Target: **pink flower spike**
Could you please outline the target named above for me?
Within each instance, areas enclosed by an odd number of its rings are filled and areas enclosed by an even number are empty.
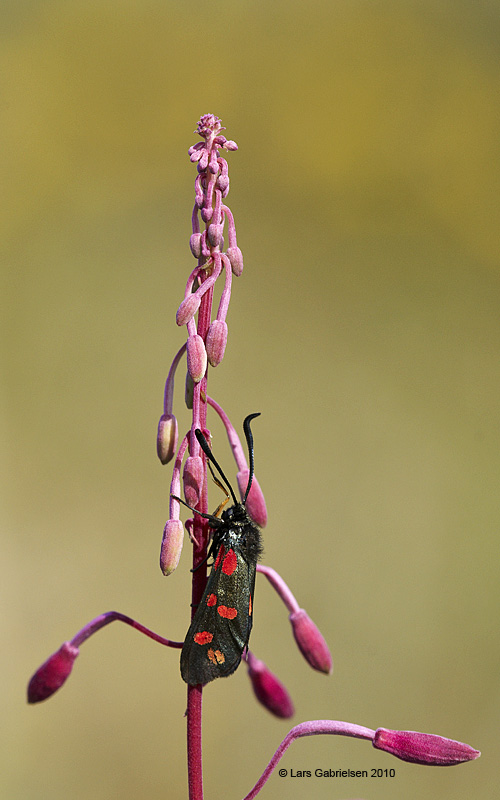
[[[210,324],[206,340],[206,348],[208,360],[211,366],[214,367],[218,366],[221,362],[223,358],[227,342],[228,329],[226,323],[217,319]]]
[[[380,728],[375,733],[373,740],[373,746],[377,749],[383,750],[405,761],[423,765],[450,766],[476,759],[482,754],[466,744],[436,735],[410,731],[398,731]]]
[[[303,609],[291,613],[289,617],[296,642],[303,655],[311,667],[326,674],[331,674],[333,671],[333,664],[331,655],[325,640],[317,627]]]
[[[245,505],[251,519],[255,522],[262,528],[266,526],[267,522],[267,509],[263,493],[257,479],[254,475],[248,497]],[[249,469],[245,468],[237,473],[237,481],[241,498],[243,498],[247,487],[249,474]]]
[[[176,417],[172,414],[163,414],[160,418],[158,426],[157,439],[157,454],[162,464],[165,465],[170,462],[176,451],[178,435],[178,429]]]
[[[64,642],[60,649],[50,656],[37,670],[29,682],[27,698],[30,704],[40,702],[52,696],[65,682],[71,673],[75,659],[79,654],[79,649],[68,642]]]
[[[204,376],[207,368],[207,356],[205,346],[202,338],[197,333],[188,338],[187,343],[187,365],[189,374],[195,383],[199,383]]]
[[[186,461],[183,472],[183,483],[185,499],[189,506],[196,507],[199,503],[202,491],[204,479],[204,471],[203,462],[200,456],[189,456]]]
[[[294,708],[293,703],[288,692],[284,686],[273,673],[269,670],[264,662],[258,659],[249,651],[247,657],[248,674],[250,678],[255,695],[261,704],[274,715],[280,718],[290,718],[294,713]]]
[[[168,576],[174,572],[178,565],[183,545],[183,538],[184,534],[182,522],[178,519],[169,519],[166,524],[164,529],[161,547],[160,560],[160,567],[163,574]]]
[[[221,119],[213,114],[206,114],[201,116],[200,120],[198,121],[196,131],[198,134],[206,139],[216,136],[220,131],[225,129],[225,127],[221,126]]]

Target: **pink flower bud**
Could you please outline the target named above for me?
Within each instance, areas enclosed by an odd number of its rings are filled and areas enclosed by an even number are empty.
[[[228,331],[226,323],[216,319],[210,325],[206,339],[206,348],[208,360],[212,367],[216,367],[222,361],[226,347]]]
[[[190,238],[190,248],[192,253],[195,258],[200,258],[201,254],[201,241],[202,233],[193,233]]]
[[[205,374],[207,366],[207,356],[205,346],[202,338],[197,333],[188,338],[187,343],[187,363],[188,371],[194,382],[198,383],[201,381]]]
[[[178,309],[176,315],[176,322],[178,326],[181,326],[188,323],[193,317],[198,310],[201,300],[201,298],[196,294],[190,294],[183,300]]]
[[[213,213],[213,209],[212,205],[207,206],[205,204],[201,210],[201,214],[202,220],[206,223],[207,223],[211,220]]]
[[[211,153],[210,157],[209,166],[209,171],[213,174],[217,174],[219,170],[219,168],[217,160],[217,151],[215,148]]]
[[[261,527],[265,527],[267,523],[267,509],[263,493],[257,480],[254,474],[248,497],[246,503],[246,508],[251,519]],[[249,472],[248,468],[238,472],[237,477],[237,481],[240,492],[240,496],[243,498],[248,484]]]
[[[331,674],[333,670],[332,658],[325,640],[317,627],[303,609],[291,613],[289,619],[292,625],[293,632],[297,645],[305,658],[311,667],[326,674]]]
[[[243,268],[243,257],[240,248],[236,246],[232,246],[227,249],[226,254],[230,261],[233,274],[238,277],[242,274]]]
[[[203,153],[206,149],[205,142],[199,142],[189,148],[188,153],[190,157],[191,162],[196,163],[200,158]]]
[[[157,453],[160,460],[163,465],[167,464],[173,457],[177,448],[178,430],[176,417],[172,414],[163,414],[160,418],[158,426],[157,439]]]
[[[55,693],[64,683],[71,673],[74,662],[79,653],[78,648],[74,646],[69,642],[65,642],[58,651],[51,655],[47,661],[39,667],[31,679],[28,686],[28,703],[36,703],[45,700]]]
[[[195,152],[202,149],[204,143],[203,142],[199,142],[192,146],[188,149],[188,153],[190,156]]]
[[[198,168],[200,172],[206,170],[208,163],[209,158],[209,154],[206,148],[205,148],[201,151],[201,155],[199,159]],[[191,159],[193,162],[193,158],[191,155]]]
[[[227,150],[234,151],[238,149],[238,147],[235,141],[231,140],[226,140],[226,141],[223,146]]]
[[[183,544],[183,535],[184,535],[182,522],[178,519],[169,519],[165,525],[162,540],[160,558],[160,566],[162,571],[165,576],[169,575],[176,569],[179,562]]]
[[[186,461],[183,472],[183,483],[186,502],[192,507],[198,506],[202,491],[204,479],[204,473],[203,462],[200,456],[189,456]]]
[[[248,674],[251,680],[254,693],[261,704],[274,715],[281,718],[290,718],[294,712],[294,708],[293,703],[288,692],[284,686],[273,673],[269,670],[264,662],[258,659],[249,651],[247,660]]]
[[[480,751],[474,749],[466,744],[436,735],[410,731],[397,731],[378,728],[372,741],[374,748],[386,751],[405,761],[426,765],[448,766],[476,759],[480,756]]]
[[[209,225],[207,233],[209,242],[213,247],[217,247],[220,243],[222,237],[222,233],[223,229],[222,226],[214,223]]]
[[[221,191],[224,198],[227,196],[229,189],[229,185],[230,183],[228,175],[220,175],[217,180],[217,186]]]

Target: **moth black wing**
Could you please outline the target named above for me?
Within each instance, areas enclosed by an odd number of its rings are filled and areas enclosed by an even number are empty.
[[[205,684],[219,677],[225,677],[233,673],[240,664],[242,653],[248,642],[252,626],[252,607],[255,582],[256,564],[247,562],[237,548],[226,549],[222,545],[210,575],[204,594],[187,633],[181,655],[181,673],[185,682],[191,685]]]
[[[229,509],[223,515],[227,520],[227,530],[217,532],[220,544],[202,599],[189,628],[181,654],[181,673],[185,682],[191,685],[205,684],[219,677],[225,677],[233,673],[240,664],[242,652],[248,643],[253,621],[252,611],[257,561],[261,550],[259,529],[249,519],[241,505]],[[243,516],[241,520],[231,519],[237,511]]]

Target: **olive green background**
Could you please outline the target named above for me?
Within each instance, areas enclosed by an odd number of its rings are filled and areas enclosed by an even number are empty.
[[[293,644],[285,609],[264,579],[258,579],[252,647],[285,682],[296,704],[294,723],[274,719],[253,700],[243,666],[232,679],[217,681],[204,694],[204,766],[206,797],[239,798],[249,791],[291,724],[318,717],[432,732],[467,742],[483,751],[480,761],[446,770],[408,765],[355,740],[316,736],[294,743],[279,766],[290,770],[395,768],[397,777],[360,780],[270,778],[261,798],[474,799],[494,797],[499,782],[499,484],[500,450],[499,93],[500,3],[486,0],[192,3],[151,0],[0,3],[3,336],[2,341],[2,684],[1,795],[9,800],[186,798],[184,687],[179,677],[178,656],[117,623],[84,644],[70,681],[50,702],[28,708],[24,686],[36,666],[92,617],[114,607],[173,639],[183,639],[189,619],[189,547],[174,575],[165,580],[158,567],[160,540],[168,509],[169,467],[161,467],[154,452],[165,374],[186,332],[175,326],[175,312],[194,261],[188,249],[195,169],[187,157],[197,119],[206,112],[218,114],[240,150],[229,154],[230,203],[246,268],[233,285],[226,358],[209,377],[209,390],[238,426],[249,412],[263,412],[255,427],[257,474],[269,503],[264,562],[279,570],[329,641],[336,668],[330,679],[309,669]],[[228,472],[235,475],[223,427],[213,418],[214,449]],[[180,371],[175,407],[182,431],[189,425]]]

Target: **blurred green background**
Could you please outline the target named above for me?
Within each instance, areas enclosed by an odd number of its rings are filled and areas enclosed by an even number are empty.
[[[354,740],[317,736],[294,743],[281,763],[286,769],[396,769],[396,778],[352,780],[270,778],[261,798],[492,798],[499,783],[499,408],[500,296],[498,200],[500,3],[487,0],[191,3],[152,0],[3,1],[0,6],[3,326],[2,681],[1,795],[10,800],[186,798],[184,691],[177,655],[116,624],[85,644],[69,684],[48,703],[27,707],[24,686],[36,666],[92,617],[114,607],[175,640],[183,638],[189,621],[189,547],[173,577],[163,578],[157,565],[171,470],[156,460],[155,438],[166,372],[185,334],[173,321],[193,260],[188,248],[195,170],[187,155],[197,121],[204,112],[218,114],[240,150],[229,155],[232,207],[246,271],[234,284],[226,359],[210,376],[210,391],[239,426],[246,413],[262,411],[255,431],[257,472],[269,506],[265,562],[279,570],[324,633],[334,654],[334,677],[311,672],[294,647],[284,607],[264,580],[258,580],[253,649],[287,685],[297,706],[294,723],[318,717],[433,732],[468,742],[484,752],[479,762],[444,770],[407,765]],[[205,796],[244,797],[291,725],[274,719],[253,700],[243,667],[232,679],[213,683],[204,695]],[[217,455],[230,474],[235,475],[222,427],[212,418]],[[189,424],[180,377],[175,400],[182,431]]]

